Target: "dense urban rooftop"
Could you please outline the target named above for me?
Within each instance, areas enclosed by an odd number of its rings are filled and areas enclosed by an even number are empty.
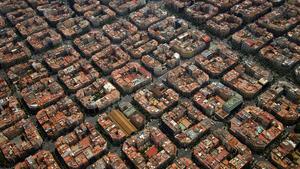
[[[300,169],[300,0],[0,0],[0,169],[11,169],[179,169]]]

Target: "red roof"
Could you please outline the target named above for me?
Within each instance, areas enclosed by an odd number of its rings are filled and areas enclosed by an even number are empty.
[[[146,153],[146,154],[148,157],[149,158],[150,158],[158,153],[158,150],[155,145],[154,145],[150,147]]]

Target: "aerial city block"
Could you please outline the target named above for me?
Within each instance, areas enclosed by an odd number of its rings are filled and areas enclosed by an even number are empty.
[[[0,0],[0,169],[300,169],[300,0]]]

